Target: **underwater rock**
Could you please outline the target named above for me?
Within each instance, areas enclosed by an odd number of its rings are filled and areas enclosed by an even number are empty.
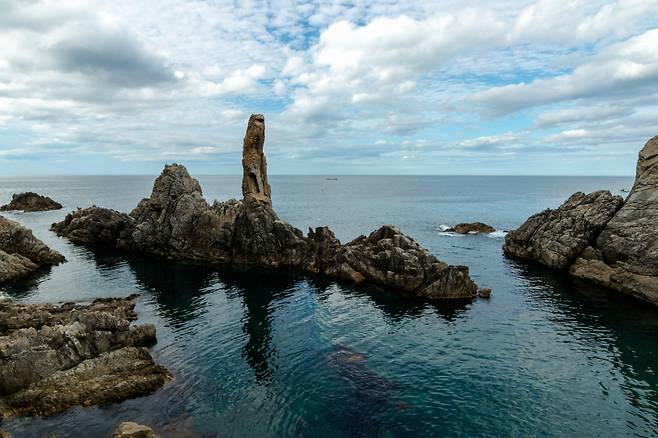
[[[40,240],[35,237],[29,229],[16,222],[0,216],[0,282],[11,281],[27,275],[42,267],[56,265],[65,261],[65,258],[58,252],[51,249]]]
[[[132,422],[121,422],[117,427],[112,434],[112,438],[158,438],[158,437],[151,428],[143,425]]]
[[[62,205],[49,197],[30,192],[26,192],[22,193],[14,194],[11,201],[7,204],[0,207],[1,211],[21,210],[27,212],[47,211],[52,210],[61,209]]]
[[[481,222],[474,222],[470,223],[462,223],[458,224],[453,227],[447,229],[446,232],[453,232],[459,234],[489,234],[495,232],[495,228],[491,227],[491,226]]]
[[[490,288],[482,288],[478,290],[477,294],[479,298],[488,299],[490,298],[492,291],[492,289]]]
[[[142,200],[129,215],[95,207],[73,212],[63,221],[52,226],[53,231],[78,243],[94,246],[103,246],[175,260],[189,260],[214,264],[232,263],[251,264],[275,267],[290,267],[359,283],[365,282],[393,288],[425,299],[472,298],[476,293],[477,287],[470,277],[467,267],[448,265],[440,261],[416,242],[391,225],[386,225],[367,236],[362,236],[343,246],[327,227],[319,227],[305,236],[303,232],[280,219],[272,207],[271,190],[268,180],[266,160],[263,151],[265,135],[264,116],[252,115],[249,120],[243,146],[243,161],[242,200],[215,201],[211,207],[204,199],[199,183],[179,164],[167,165],[155,182],[150,197]]]
[[[20,304],[7,299],[0,301],[0,419],[18,415],[52,415],[76,405],[88,406],[119,401],[151,393],[163,385],[171,377],[166,369],[155,364],[147,349],[142,347],[155,343],[155,327],[151,325],[130,325],[137,317],[134,309],[136,295],[125,298],[95,300],[87,305],[68,303],[59,305],[47,304]]]

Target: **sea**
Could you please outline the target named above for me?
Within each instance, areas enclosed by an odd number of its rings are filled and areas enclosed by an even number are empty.
[[[1,213],[31,228],[36,236],[66,256],[68,261],[16,284],[0,286],[0,294],[22,302],[89,301],[99,297],[118,297],[138,293],[138,323],[155,323],[158,341],[151,349],[156,362],[169,368],[176,378],[152,395],[110,405],[72,409],[52,417],[15,418],[0,425],[16,437],[108,437],[121,420],[151,425],[161,437],[596,437],[658,436],[658,310],[647,304],[539,266],[507,259],[502,252],[505,231],[517,227],[531,214],[561,205],[573,192],[606,189],[623,196],[634,180],[627,177],[410,176],[270,176],[274,207],[280,217],[303,230],[327,224],[344,243],[386,224],[395,224],[446,263],[467,265],[478,286],[493,288],[490,300],[422,302],[385,289],[358,286],[292,271],[237,267],[213,267],[96,252],[70,243],[48,229],[75,208],[96,205],[127,212],[150,193],[155,176],[0,177],[0,202],[8,202],[12,193],[30,190],[47,195],[64,204],[63,210],[33,213]],[[208,202],[240,197],[240,176],[201,176],[197,176]],[[499,230],[491,235],[455,235],[445,231],[448,226],[467,221],[484,221]]]

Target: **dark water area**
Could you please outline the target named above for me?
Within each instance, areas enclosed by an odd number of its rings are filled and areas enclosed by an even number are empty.
[[[164,437],[374,436],[387,437],[410,436],[599,436],[658,436],[658,312],[648,305],[546,269],[509,260],[502,253],[503,232],[488,236],[453,236],[442,232],[442,226],[479,219],[503,231],[517,226],[531,214],[561,204],[572,192],[608,189],[617,194],[632,185],[632,177],[383,177],[339,176],[337,181],[315,176],[271,176],[274,205],[280,217],[305,231],[310,226],[329,225],[344,243],[385,223],[394,223],[447,263],[468,265],[477,284],[494,289],[490,301],[428,303],[415,301],[389,291],[359,287],[293,272],[246,268],[216,268],[96,253],[58,238],[48,230],[51,223],[62,219],[67,211],[94,204],[129,212],[151,190],[153,176],[0,178],[0,201],[8,200],[13,192],[32,190],[52,197],[66,206],[62,211],[5,214],[31,228],[36,236],[64,254],[69,261],[18,284],[0,289],[2,293],[24,302],[79,301],[138,293],[139,322],[156,324],[159,341],[152,349],[156,361],[169,367],[176,379],[151,396],[102,407],[77,408],[49,418],[17,418],[1,426],[19,437],[108,436],[118,422],[128,420],[151,425]],[[207,200],[239,197],[240,176],[200,176]]]

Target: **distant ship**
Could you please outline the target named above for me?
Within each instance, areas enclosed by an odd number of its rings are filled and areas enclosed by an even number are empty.
[[[327,177],[326,180],[338,180],[338,178],[334,177]]]

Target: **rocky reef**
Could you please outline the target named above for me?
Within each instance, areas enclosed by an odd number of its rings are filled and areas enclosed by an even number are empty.
[[[116,402],[148,394],[161,387],[171,377],[166,369],[155,364],[146,346],[155,342],[155,327],[151,325],[130,325],[137,317],[134,309],[136,296],[113,299],[98,299],[87,305],[68,303],[59,305],[45,304],[20,304],[7,299],[0,301],[0,419],[21,415],[52,415],[76,405],[86,406]]]
[[[14,194],[11,201],[7,204],[0,207],[0,210],[4,211],[17,210],[21,210],[27,212],[45,211],[61,209],[62,205],[49,197],[30,192],[25,192],[23,193]]]
[[[57,252],[51,249],[33,235],[31,231],[18,223],[0,216],[0,282],[15,280],[28,275],[45,266],[56,265],[65,261],[65,258]]]
[[[429,299],[456,298],[472,298],[476,293],[477,287],[470,277],[468,267],[448,265],[440,261],[416,242],[391,225],[386,225],[366,236],[361,236],[343,245],[327,227],[312,228],[307,235],[279,218],[273,209],[264,151],[265,125],[263,115],[251,115],[243,144],[243,161],[242,200],[231,200],[209,204],[204,200],[199,183],[189,175],[184,166],[177,164],[168,165],[156,180],[150,197],[142,200],[129,215],[95,206],[69,213],[62,222],[53,224],[52,230],[76,243],[96,247],[100,246],[176,260],[187,260],[215,264],[231,263],[252,264],[274,267],[288,267],[350,281],[384,286],[412,295]]]
[[[461,223],[447,229],[446,228],[446,232],[450,232],[460,234],[489,234],[495,232],[495,228],[487,224],[480,222],[472,222],[470,223]]]
[[[117,427],[112,434],[112,438],[159,438],[155,433],[150,427],[132,422],[121,422]]]
[[[572,275],[579,277],[658,305],[658,136],[649,140],[640,152],[637,166],[635,183],[626,200],[602,191],[589,194],[576,193],[557,210],[547,210],[531,217],[518,229],[507,234],[503,251],[510,256],[537,261],[549,267],[568,269]]]

